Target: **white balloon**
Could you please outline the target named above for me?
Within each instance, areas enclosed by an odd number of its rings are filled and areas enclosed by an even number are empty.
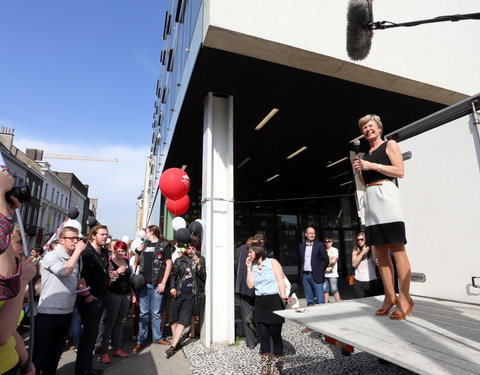
[[[141,229],[143,230],[139,230],[137,233],[137,235],[140,239],[144,239],[146,235],[146,234],[145,230]]]
[[[125,242],[127,245],[129,241],[129,237],[128,235],[124,235],[123,237],[122,235],[121,241]]]
[[[196,219],[195,221],[199,222],[202,226],[203,229],[203,223],[201,219]]]
[[[78,229],[79,233],[80,236],[82,231],[82,226],[80,222],[76,220],[72,219],[69,219],[65,222],[64,227],[73,227],[77,229]]]
[[[172,220],[172,226],[175,231],[178,231],[179,229],[186,228],[186,222],[182,217],[178,216]]]
[[[140,239],[137,239],[133,240],[130,246],[130,250],[132,251],[136,249],[143,241]]]

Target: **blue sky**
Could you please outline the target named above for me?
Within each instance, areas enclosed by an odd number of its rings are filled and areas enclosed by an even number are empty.
[[[156,83],[160,69],[159,56],[162,46],[163,24],[168,0],[88,0],[76,2],[61,0],[5,0],[0,3],[0,125],[15,129],[14,144],[21,149],[31,147],[62,154],[113,157],[121,159],[118,164],[110,163],[49,160],[53,170],[74,172],[85,183],[91,186],[91,196],[99,199],[99,220],[108,225],[115,237],[134,236],[135,200],[142,190],[145,162],[150,146],[152,117]]]

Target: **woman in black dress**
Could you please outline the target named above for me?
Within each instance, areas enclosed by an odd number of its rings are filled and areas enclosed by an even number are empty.
[[[390,319],[400,320],[409,315],[414,304],[410,296],[410,283],[411,269],[405,247],[406,241],[404,220],[400,202],[400,192],[394,182],[394,178],[402,178],[404,174],[404,166],[402,154],[398,145],[394,140],[385,141],[381,138],[383,127],[379,116],[371,114],[363,117],[359,120],[359,127],[370,146],[369,152],[365,155],[363,160],[359,158],[354,159],[353,166],[362,182],[366,187],[364,196],[366,228],[366,240],[368,247],[373,245],[385,291],[385,298],[381,308],[376,311],[376,315],[388,315],[391,308],[396,305],[395,311],[390,314]],[[390,253],[392,253],[395,260],[399,282],[399,296],[396,297],[394,286],[394,273]]]

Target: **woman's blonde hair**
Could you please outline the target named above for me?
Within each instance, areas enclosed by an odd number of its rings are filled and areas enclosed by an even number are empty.
[[[371,120],[373,120],[378,126],[381,130],[382,132],[383,130],[383,125],[381,120],[379,116],[375,114],[367,114],[358,120],[358,124],[361,131],[363,130],[363,126],[368,122]]]

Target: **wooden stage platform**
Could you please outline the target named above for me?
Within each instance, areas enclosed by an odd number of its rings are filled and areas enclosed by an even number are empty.
[[[277,311],[279,315],[350,345],[420,374],[480,374],[480,306],[413,296],[415,303],[412,315],[403,321],[390,320],[388,316],[376,317],[373,312],[380,306],[384,296],[378,296],[304,308]]]

